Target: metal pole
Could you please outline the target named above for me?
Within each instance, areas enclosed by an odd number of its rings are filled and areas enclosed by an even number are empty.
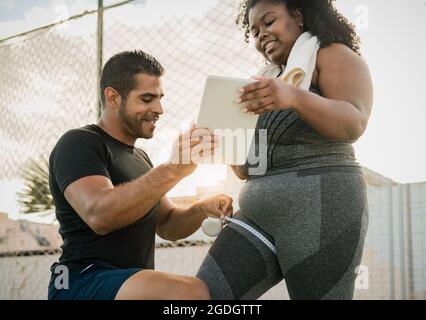
[[[404,223],[404,218],[403,195],[403,189],[401,184],[398,185],[399,207],[399,228],[400,250],[400,273],[401,295],[401,299],[404,300],[406,299],[406,283],[405,260],[405,246]]]
[[[102,93],[100,91],[100,83],[101,73],[103,65],[103,8],[103,0],[98,0],[97,24],[97,84],[96,82],[97,88],[97,113],[98,117],[100,116],[102,108],[100,98]]]
[[[414,275],[413,242],[412,222],[411,201],[411,189],[408,183],[405,187],[405,199],[406,203],[405,203],[407,223],[407,258],[408,272],[407,270],[408,276],[408,299],[414,299],[415,290],[414,283]]]
[[[390,299],[395,301],[395,287],[394,254],[394,240],[393,217],[393,198],[392,187],[393,183],[391,179],[388,179],[388,216],[389,222],[388,226],[389,232],[389,266],[390,280],[389,278],[390,284]]]

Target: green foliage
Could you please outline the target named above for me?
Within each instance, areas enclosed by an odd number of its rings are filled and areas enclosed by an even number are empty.
[[[26,168],[23,169],[22,173],[22,177],[24,180],[25,187],[22,191],[17,193],[18,203],[21,204],[23,213],[34,213],[43,212],[54,208],[54,202],[50,191],[48,179],[49,172],[47,160],[43,158],[39,161],[31,160]]]

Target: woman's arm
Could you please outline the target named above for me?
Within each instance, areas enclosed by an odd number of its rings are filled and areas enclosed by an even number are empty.
[[[373,87],[369,71],[365,62],[351,50],[342,44],[334,44],[326,48],[321,49],[318,54],[317,65],[319,72],[318,84],[324,97],[315,94],[302,89],[296,89],[292,108],[318,132],[326,137],[341,141],[356,141],[365,131],[371,113],[373,101]]]
[[[294,110],[318,132],[324,136],[335,140],[352,142],[358,139],[365,130],[370,116],[373,102],[373,87],[369,71],[365,62],[351,50],[342,44],[333,44],[320,50],[318,54],[317,67],[319,71],[318,84],[324,97],[286,84],[281,79],[257,78],[259,81],[243,88],[241,98],[236,102],[247,103],[247,111],[257,114],[270,111],[290,108]]]

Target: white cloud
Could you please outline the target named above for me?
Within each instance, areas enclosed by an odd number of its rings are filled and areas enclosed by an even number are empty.
[[[130,4],[114,10],[114,16],[118,19],[130,25],[143,20],[146,25],[157,25],[166,20],[172,17],[176,18],[189,17],[200,17],[217,4],[217,0],[182,0],[178,1],[162,0],[147,0],[144,5],[138,4]],[[67,2],[64,0],[51,0],[48,7],[43,7],[35,6],[24,13],[24,19],[3,21],[0,21],[0,39],[18,34],[40,27],[66,19],[74,15],[87,11],[95,9],[94,2],[90,3],[84,0],[76,0],[72,2]],[[14,6],[13,1],[8,0],[0,2],[2,6]],[[153,12],[160,13],[160,16],[156,14],[152,14]],[[68,29],[66,25],[62,29]]]
[[[191,17],[197,17],[204,14],[217,4],[217,0],[181,0],[177,1],[163,0],[147,0],[146,4],[144,9],[148,12],[158,12],[168,16],[182,17],[186,16]]]
[[[36,6],[24,13],[24,19],[16,20],[0,21],[0,38],[4,38],[28,31],[37,28],[54,22],[56,17],[54,12],[55,8],[43,8]]]
[[[66,0],[51,0],[49,6],[50,7],[43,7],[35,6],[24,13],[24,18],[19,20],[14,20],[0,21],[0,39],[18,34],[63,20],[65,20],[74,15],[79,14],[85,11],[94,9],[94,6],[83,0],[77,0],[67,4]],[[67,25],[65,24],[62,29],[67,29]]]
[[[203,16],[217,4],[218,0],[181,0],[177,1],[163,0],[147,0],[145,4],[142,5],[138,3],[115,8],[113,12],[113,19],[105,19],[105,23],[114,24],[116,20],[130,27],[141,24],[142,21],[145,27],[160,26],[166,23],[170,23],[170,19],[195,18]]]
[[[10,10],[14,9],[15,5],[14,0],[3,0],[1,1],[0,2],[0,6],[1,8],[5,8]]]

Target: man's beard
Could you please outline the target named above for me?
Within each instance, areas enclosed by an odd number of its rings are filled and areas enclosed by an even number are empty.
[[[137,119],[138,118],[132,117],[127,113],[126,105],[126,101],[122,101],[122,102],[119,109],[119,117],[121,121],[123,124],[123,128],[126,132],[127,134],[137,138],[143,138],[147,139],[152,138],[152,134],[148,136],[143,132],[142,121]]]

